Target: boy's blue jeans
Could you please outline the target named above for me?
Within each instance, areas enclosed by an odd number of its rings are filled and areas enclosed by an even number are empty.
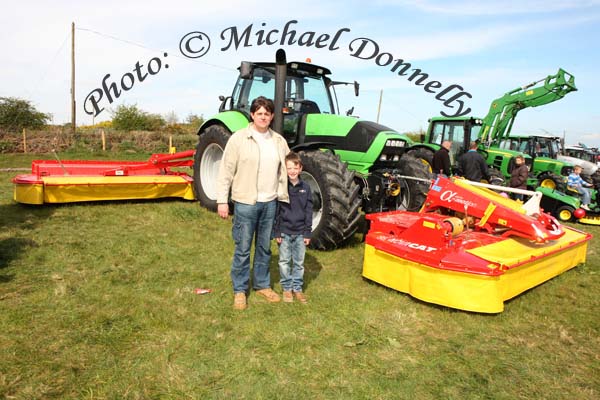
[[[304,243],[304,239],[303,235],[292,235],[281,233],[282,241],[279,247],[279,258],[280,282],[283,291],[303,292],[303,287],[304,263],[306,247]]]
[[[249,287],[250,269],[250,254],[252,242],[255,239],[255,248],[253,262],[253,289],[258,290],[271,287],[269,266],[271,257],[271,238],[276,210],[276,200],[266,202],[258,202],[254,205],[235,203],[232,233],[235,247],[231,269],[231,276],[234,293],[246,293]]]

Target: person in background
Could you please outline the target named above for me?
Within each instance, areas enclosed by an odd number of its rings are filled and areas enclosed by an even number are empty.
[[[508,185],[512,188],[523,189],[523,190],[528,189],[526,185],[529,171],[525,163],[524,157],[521,155],[517,155],[515,158],[515,163],[513,168],[511,171],[511,177]],[[512,198],[516,200],[523,200],[523,194],[516,193],[512,193]]]
[[[285,157],[289,151],[286,140],[278,133],[269,128],[274,115],[274,101],[261,96],[252,101],[250,112],[253,122],[230,137],[225,147],[217,181],[217,195],[218,215],[225,220],[229,216],[228,196],[231,189],[231,198],[234,204],[234,213],[232,233],[235,246],[231,270],[231,276],[234,294],[234,309],[242,310],[246,309],[250,275],[250,255],[252,242],[255,241],[252,284],[256,293],[270,302],[279,302],[281,297],[270,288],[271,235],[278,201],[288,202],[287,177],[285,166]]]
[[[577,191],[582,197],[582,203],[581,208],[589,211],[589,205],[591,200],[591,196],[588,187],[592,186],[590,183],[586,182],[581,178],[580,174],[582,171],[582,167],[578,165],[575,165],[572,173],[568,176],[567,185],[570,189]]]
[[[467,179],[471,181],[480,182],[483,178],[488,179],[488,168],[484,158],[477,150],[478,146],[476,142],[470,142],[470,147],[468,151],[459,158],[459,165],[463,175]]]
[[[285,159],[288,178],[289,203],[283,202],[278,202],[278,209],[274,227],[274,236],[279,246],[279,259],[280,281],[283,293],[283,301],[287,303],[293,302],[294,296],[300,303],[308,303],[303,291],[304,262],[306,247],[310,242],[312,227],[312,198],[310,186],[299,178],[303,167],[298,153],[290,152]]]
[[[435,152],[433,157],[432,164],[433,173],[437,176],[437,175],[441,175],[448,178],[451,174],[451,169],[449,153],[452,143],[451,141],[443,141],[439,150]]]

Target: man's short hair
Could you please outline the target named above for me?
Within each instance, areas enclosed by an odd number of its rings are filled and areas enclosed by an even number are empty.
[[[514,158],[516,159],[520,159],[524,161],[524,156],[522,155],[518,155]]]
[[[473,141],[471,141],[470,144],[470,149],[477,149],[478,145],[477,142]]]
[[[298,153],[294,152],[295,151],[291,151],[286,155],[285,159],[286,163],[289,161],[293,163],[294,165],[303,166],[301,159],[301,158]]]
[[[251,104],[250,111],[252,113],[254,113],[263,106],[266,110],[272,114],[274,113],[275,107],[273,101],[263,96],[259,96],[253,100]]]

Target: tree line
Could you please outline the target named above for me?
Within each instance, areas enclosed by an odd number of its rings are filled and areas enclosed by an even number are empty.
[[[24,129],[40,129],[48,125],[52,118],[51,114],[38,111],[36,107],[28,100],[12,97],[0,97],[0,129],[10,132],[18,132]],[[142,131],[156,131],[179,126],[178,119],[174,111],[163,116],[159,114],[149,113],[141,109],[136,105],[121,105],[111,112],[112,119],[108,124],[104,124],[116,130],[131,131],[137,130]],[[196,129],[204,122],[204,118],[195,114],[189,114],[185,119],[184,124],[188,127]]]

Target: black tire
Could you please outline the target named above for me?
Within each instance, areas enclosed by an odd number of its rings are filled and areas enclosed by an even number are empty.
[[[430,174],[432,171],[433,157],[434,153],[432,150],[425,148],[420,147],[422,148],[413,149],[408,151],[407,154],[408,155],[421,160],[421,162],[428,166]]]
[[[405,179],[406,185],[402,185],[404,188],[408,188],[408,193],[401,194],[404,199],[401,204],[407,204],[407,211],[416,211],[420,209],[424,202],[428,193],[433,175],[430,168],[427,167],[422,161],[408,154],[406,154],[400,158],[398,167],[400,175],[423,179],[421,180]]]
[[[595,186],[593,187],[598,187],[600,184],[600,169],[595,172],[595,173],[591,175],[591,183]]]
[[[564,181],[562,177],[552,172],[547,171],[539,174],[538,177],[538,186],[543,187],[549,188],[555,190],[564,190]]]
[[[360,210],[359,187],[354,181],[354,174],[348,170],[347,165],[341,161],[339,157],[331,153],[318,151],[299,151],[303,165],[301,177],[311,188],[313,200],[313,229],[310,247],[321,250],[330,250],[339,247],[347,241],[357,230],[360,218]]]
[[[216,194],[216,185],[219,167],[225,146],[231,135],[231,133],[224,127],[220,125],[212,125],[204,131],[200,133],[195,155],[193,168],[194,174],[194,192],[201,205],[212,211],[217,211]]]
[[[555,216],[559,221],[564,222],[568,222],[573,221],[574,217],[573,219],[575,209],[572,207],[568,205],[563,205],[556,210],[555,215]]]
[[[493,168],[489,168],[488,171],[488,178],[484,183],[501,186],[504,185],[505,181],[504,175],[497,169]]]

